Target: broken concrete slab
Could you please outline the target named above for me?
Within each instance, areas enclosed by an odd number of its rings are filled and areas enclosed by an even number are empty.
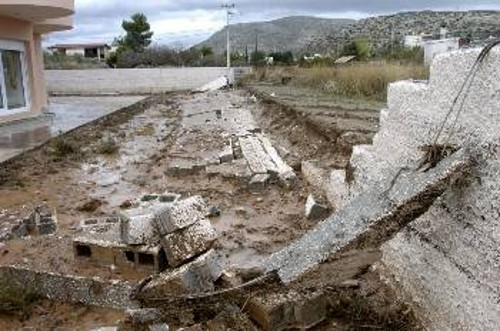
[[[195,89],[195,92],[202,92],[215,91],[221,89],[225,87],[229,84],[228,79],[228,78],[224,76],[216,79],[204,85],[197,89]]]
[[[308,160],[302,162],[301,167],[301,171],[303,176],[308,183],[316,189],[322,190],[323,184],[325,180],[326,176],[326,171],[320,167],[318,160]]]
[[[255,174],[264,174],[271,173],[278,174],[277,168],[270,157],[265,150],[261,142],[257,137],[253,136],[248,136],[246,137],[240,137],[239,141],[242,151],[244,157],[247,161],[251,171]]]
[[[427,210],[431,205],[450,185],[458,177],[462,176],[470,166],[469,152],[462,149],[444,159],[435,167],[426,172],[422,172],[414,170],[407,173],[402,172],[400,178],[396,178],[387,187],[383,188],[376,186],[364,192],[354,199],[341,210],[331,216],[301,238],[282,250],[270,256],[265,263],[268,272],[276,271],[283,282],[288,283],[294,280],[324,261],[332,254],[336,254],[356,245],[372,245],[377,246],[388,240],[405,226]]]
[[[249,187],[252,192],[262,192],[267,186],[270,180],[270,175],[268,174],[257,174],[252,177],[252,178],[249,183]]]
[[[120,309],[137,308],[139,304],[132,300],[130,296],[134,287],[134,283],[115,280],[106,280],[96,277],[89,277],[77,276],[31,270],[26,268],[11,266],[2,266],[0,269],[0,286],[3,288],[19,288],[23,289],[29,286],[30,292],[38,297],[45,298],[51,300],[59,300],[64,302],[77,303],[106,308]]]
[[[185,228],[205,218],[208,211],[208,208],[203,199],[199,196],[194,196],[166,206],[156,212],[154,216],[154,225],[156,230],[159,235],[163,236]]]
[[[321,323],[326,317],[326,299],[323,293],[319,291],[304,294],[293,291],[282,293],[268,293],[251,298],[248,303],[245,310],[254,321],[265,331],[277,331],[294,328],[295,329],[307,330]]]
[[[217,234],[209,220],[202,219],[192,225],[182,230],[162,236],[160,242],[166,254],[168,262],[171,267],[176,267],[184,263],[190,259],[210,249],[217,238]]]
[[[326,197],[333,209],[338,210],[342,208],[345,200],[349,193],[348,183],[346,181],[346,171],[342,169],[336,169],[331,171],[329,176],[324,184],[324,189]]]
[[[293,169],[287,164],[284,161],[278,153],[276,149],[272,144],[268,137],[267,137],[262,134],[258,136],[265,150],[271,159],[274,164],[275,164],[279,179],[281,183],[288,187],[290,187],[296,182],[297,178],[295,173]]]
[[[305,209],[305,214],[308,219],[313,219],[313,220],[322,218],[327,216],[328,212],[328,208],[325,206],[321,204],[317,203],[313,195],[311,193],[306,200]]]
[[[139,299],[148,300],[159,299],[188,294],[195,294],[209,292],[214,290],[214,283],[222,274],[224,266],[220,255],[212,249],[206,253],[200,256],[191,262],[180,267],[163,273],[156,276],[141,289],[137,296]]]

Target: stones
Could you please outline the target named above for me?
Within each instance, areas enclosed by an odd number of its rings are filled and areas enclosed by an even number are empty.
[[[211,218],[214,217],[219,217],[221,214],[221,210],[219,206],[215,205],[210,205],[208,208],[207,217]]]
[[[277,271],[281,280],[286,283],[293,281],[320,263],[326,260],[330,255],[338,253],[347,247],[359,244],[377,246],[388,240],[410,222],[426,211],[437,198],[458,178],[466,172],[470,165],[468,151],[460,150],[443,160],[435,167],[426,172],[412,171],[399,178],[394,178],[392,187],[388,182],[388,187],[382,188],[375,186],[361,194],[339,211],[310,231],[304,236],[287,247],[269,257],[265,263],[268,272]]]
[[[160,324],[162,321],[162,314],[161,310],[154,308],[143,308],[139,309],[127,309],[125,312],[125,317],[123,321],[120,326],[120,330],[135,330],[153,325]]]
[[[362,283],[358,280],[352,279],[351,280],[347,280],[343,281],[340,285],[341,288],[350,288],[355,289],[360,288],[361,284]]]
[[[274,293],[266,294],[250,299],[246,307],[246,311],[250,316],[263,330],[268,331],[283,330],[292,328],[296,328],[304,330],[312,328],[323,321],[326,317],[326,299],[322,292],[315,292],[303,294],[294,291],[290,291],[286,293]]]
[[[305,210],[305,214],[308,219],[313,219],[313,220],[322,218],[327,216],[328,212],[328,208],[325,206],[321,204],[317,203],[312,194],[310,194],[307,199],[306,201]]]
[[[176,296],[188,294],[194,294],[208,292],[214,290],[214,283],[222,274],[223,270],[223,266],[221,262],[221,257],[214,250],[210,250],[191,262],[180,267],[160,274],[152,278],[152,280],[143,287],[137,296],[142,299],[146,300],[154,298],[163,298],[171,296]]]
[[[257,174],[252,177],[252,178],[249,183],[249,187],[251,191],[256,192],[261,192],[266,188],[268,184],[270,179],[270,175],[266,174]]]
[[[154,218],[154,224],[159,235],[166,235],[185,228],[200,220],[204,219],[207,212],[207,207],[201,196],[195,196],[184,200],[179,201],[174,204],[166,206],[155,213]]]
[[[177,232],[171,233],[161,237],[160,242],[166,253],[168,262],[171,267],[177,267],[190,259],[209,249],[217,238],[217,233],[209,221],[205,219],[201,219],[189,227]]]
[[[331,171],[329,176],[324,184],[324,190],[328,201],[334,210],[338,210],[342,208],[345,200],[349,194],[348,184],[346,181],[346,171],[341,169],[337,169]]]
[[[224,163],[228,163],[232,162],[235,159],[233,154],[233,150],[232,146],[226,146],[226,147],[221,153],[219,156],[219,160],[221,164]]]

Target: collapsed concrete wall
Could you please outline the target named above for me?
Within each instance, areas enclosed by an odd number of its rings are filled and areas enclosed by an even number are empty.
[[[496,48],[489,54],[480,68],[463,107],[463,111],[453,127],[455,119],[452,115],[438,142],[442,144],[448,143],[458,147],[466,145],[476,146],[481,153],[476,156],[475,170],[469,181],[458,187],[451,188],[423,215],[383,247],[382,269],[402,292],[412,299],[425,326],[430,330],[496,330],[500,324],[500,116],[500,49]],[[350,194],[344,201],[352,199],[373,185],[386,186],[399,173],[415,166],[425,153],[419,147],[433,143],[438,130],[480,51],[476,49],[437,56],[431,68],[430,82],[415,82],[405,81],[391,84],[388,95],[388,108],[381,113],[381,131],[375,136],[373,145],[356,146],[350,164],[354,169],[354,179],[350,187]]]
[[[45,272],[41,272],[13,266],[4,266],[0,268],[0,286],[3,288],[19,288],[41,297],[53,300],[59,300],[72,303],[80,303],[99,307],[119,309],[138,308],[138,303],[132,301],[130,297],[135,287],[135,284],[116,280],[108,281],[95,277],[92,278]]]

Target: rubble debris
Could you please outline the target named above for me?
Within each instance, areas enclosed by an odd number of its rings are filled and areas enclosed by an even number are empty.
[[[162,324],[162,314],[161,310],[154,308],[142,308],[138,309],[127,309],[125,312],[125,316],[124,320],[120,322],[119,329],[121,331],[132,331],[144,329],[149,330],[151,329],[151,326],[156,325]]]
[[[89,263],[100,266],[113,266],[121,270],[133,270],[151,273],[159,273],[168,268],[175,268],[210,249],[217,238],[217,234],[209,221],[205,218],[208,213],[208,207],[200,196],[196,196],[183,200],[177,200],[179,195],[171,194],[170,202],[161,202],[159,198],[143,202],[138,207],[124,211],[116,216],[100,219],[92,219],[83,221],[81,227],[83,234],[73,239],[73,248],[75,259],[82,263]]]
[[[203,200],[200,196],[196,196],[183,200],[179,201],[174,204],[167,205],[155,213],[154,218],[154,225],[159,235],[163,236],[185,228],[205,218],[208,208]]]
[[[57,221],[56,212],[46,205],[44,204],[38,206],[28,213],[24,210],[22,211],[10,212],[6,210],[0,210],[0,242],[16,238],[21,238],[29,236],[38,236],[54,234],[57,230]]]
[[[349,192],[348,184],[346,178],[346,171],[342,169],[336,169],[331,171],[327,179],[324,184],[325,185],[324,189],[326,197],[333,209],[338,210],[342,208],[346,197],[348,196]]]
[[[312,194],[310,194],[307,199],[306,201],[305,208],[305,214],[308,219],[312,219],[314,220],[323,218],[327,216],[328,212],[328,208],[325,206],[316,202],[316,201]]]
[[[442,160],[436,167],[424,172],[412,171],[393,180],[393,184],[390,188],[376,186],[366,191],[353,200],[342,209],[318,225],[304,236],[287,247],[269,257],[265,264],[268,272],[277,271],[280,278],[283,282],[288,283],[296,279],[309,270],[326,260],[331,254],[335,254],[358,244],[369,245],[378,245],[388,240],[393,235],[428,209],[435,199],[441,195],[457,177],[461,177],[469,167],[470,163],[467,151],[461,150]]]
[[[109,281],[96,277],[84,277],[37,271],[15,266],[2,266],[0,269],[0,286],[3,288],[25,288],[28,283],[32,294],[42,298],[54,300],[59,300],[71,303],[80,303],[105,308],[122,309],[137,308],[138,304],[129,298],[135,285],[129,282],[114,280]]]
[[[202,92],[215,91],[223,88],[227,86],[228,86],[229,82],[227,77],[223,76],[221,77],[216,79],[206,84],[199,88],[194,90],[196,92]]]
[[[170,266],[172,267],[176,267],[184,263],[195,256],[210,249],[212,245],[217,238],[217,233],[209,221],[205,219],[201,219],[192,225],[184,229],[161,237],[160,242],[164,249]]]
[[[214,290],[214,282],[222,276],[223,266],[220,255],[212,249],[192,261],[178,268],[164,272],[155,276],[146,284],[141,288],[136,297],[146,301],[151,300],[160,299],[187,294],[196,294],[209,292]]]
[[[228,163],[232,162],[235,158],[233,154],[233,148],[230,144],[229,146],[226,146],[219,156],[219,160],[221,164],[224,163]]]
[[[170,203],[175,202],[181,199],[181,195],[176,193],[172,193],[167,191],[160,195],[158,199],[159,199],[160,202],[166,202]]]
[[[206,216],[210,218],[215,217],[219,217],[221,214],[221,210],[219,206],[215,205],[211,205],[208,207],[208,211]]]
[[[251,179],[249,183],[249,187],[252,192],[262,192],[267,186],[270,180],[271,176],[267,174],[255,174]]]
[[[304,330],[310,329],[322,322],[326,317],[326,299],[324,295],[321,291],[306,293],[304,294],[291,290],[284,293],[268,293],[255,297],[251,298],[245,308],[251,319],[255,321],[264,331],[276,331],[294,328]]]

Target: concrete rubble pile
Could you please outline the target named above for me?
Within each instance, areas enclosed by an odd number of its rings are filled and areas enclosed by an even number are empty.
[[[57,231],[57,220],[56,211],[52,209],[48,206],[44,204],[38,206],[28,213],[23,215],[23,212],[12,213],[7,211],[0,211],[0,218],[1,226],[0,231],[0,242],[11,239],[32,236],[48,235],[53,234]]]
[[[125,211],[115,217],[85,223],[85,233],[74,239],[74,248],[75,258],[82,263],[89,263],[104,266],[114,265],[118,270],[133,270],[148,274],[154,274],[138,296],[143,299],[153,296],[206,292],[213,290],[215,281],[222,275],[223,267],[221,257],[212,247],[218,236],[207,217],[209,209],[201,197],[195,196],[182,200],[171,196],[159,195],[141,203],[136,207]]]
[[[300,239],[269,257],[265,263],[268,272],[277,272],[281,280],[286,283],[292,282],[316,266],[323,262],[333,254],[337,254],[357,245],[377,246],[388,240],[405,226],[428,209],[431,205],[454,181],[465,173],[470,165],[469,153],[463,149],[442,160],[436,167],[425,172],[414,170],[395,178],[392,184],[388,183],[386,187],[379,187],[375,186],[362,193],[343,208],[324,221],[319,224]]]

